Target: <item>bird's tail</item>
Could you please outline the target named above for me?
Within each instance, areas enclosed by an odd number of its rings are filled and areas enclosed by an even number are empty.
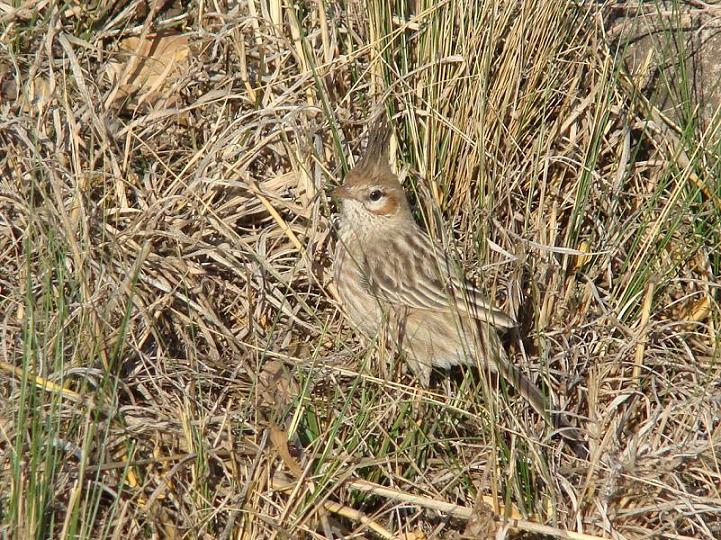
[[[509,359],[502,348],[499,348],[500,353],[503,357],[494,363],[497,370],[526,400],[557,432],[567,443],[578,457],[585,459],[588,457],[588,449],[580,431],[571,425],[561,413],[553,410],[547,406],[547,399],[536,385],[514,364]]]

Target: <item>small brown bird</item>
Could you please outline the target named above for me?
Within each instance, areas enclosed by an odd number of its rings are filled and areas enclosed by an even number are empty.
[[[482,365],[504,376],[545,419],[549,418],[542,392],[507,358],[496,329],[511,329],[515,324],[513,320],[488,301],[480,291],[463,277],[457,277],[447,253],[431,239],[415,222],[403,188],[389,164],[389,130],[380,128],[372,133],[365,156],[348,174],[343,185],[333,189],[332,196],[340,200],[340,218],[337,249],[334,261],[335,282],[341,302],[353,324],[362,332],[371,337],[382,334],[404,354],[409,366],[424,386],[428,386],[432,367],[447,368],[456,365]],[[568,426],[561,419],[553,419],[554,427]]]

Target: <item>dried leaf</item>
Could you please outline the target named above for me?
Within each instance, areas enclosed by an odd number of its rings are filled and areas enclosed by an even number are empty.
[[[467,524],[463,533],[464,537],[481,539],[494,538],[497,527],[493,510],[490,505],[485,502],[480,496],[474,506],[472,514]]]
[[[286,466],[296,478],[301,478],[303,475],[303,469],[295,458],[290,454],[288,436],[287,432],[275,425],[270,425],[270,439],[278,454]]]
[[[187,68],[190,55],[189,37],[181,34],[158,33],[148,35],[144,38],[135,37],[127,38],[120,43],[118,56],[123,60],[109,63],[106,73],[118,88],[115,100],[131,96],[138,96],[137,105],[147,102],[155,102],[162,97],[168,101],[167,106],[174,100],[174,96],[166,95],[173,81]]]
[[[41,111],[45,109],[52,98],[53,92],[53,88],[48,79],[42,76],[36,76],[29,84],[27,93],[22,102],[22,107],[24,112],[29,113]]]

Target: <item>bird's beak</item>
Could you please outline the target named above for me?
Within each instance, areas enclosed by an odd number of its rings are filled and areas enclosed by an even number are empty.
[[[330,194],[332,198],[346,199],[353,198],[353,193],[347,188],[343,186],[338,186],[332,190]]]

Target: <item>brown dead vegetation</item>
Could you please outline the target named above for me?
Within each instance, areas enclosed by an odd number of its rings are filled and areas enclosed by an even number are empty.
[[[721,406],[718,283],[721,200],[714,132],[695,133],[673,124],[639,90],[639,81],[620,72],[595,14],[555,2],[470,2],[358,3],[198,2],[184,8],[178,2],[98,2],[59,8],[53,1],[0,10],[0,343],[0,531],[9,537],[338,538],[454,538],[494,534],[502,528],[573,538],[716,538],[721,534],[719,453]],[[381,110],[392,116],[399,142],[397,163],[429,232],[455,243],[467,270],[523,323],[511,350],[589,434],[590,459],[579,461],[514,394],[501,391],[490,404],[479,391],[478,372],[440,374],[430,390],[420,389],[393,359],[380,359],[347,328],[333,298],[328,265],[333,240],[332,207],[325,193],[358,154],[367,120]]]

